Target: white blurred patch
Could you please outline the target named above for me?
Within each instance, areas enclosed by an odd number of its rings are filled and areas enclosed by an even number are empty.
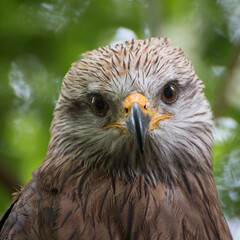
[[[225,72],[226,68],[225,66],[212,66],[211,68],[215,76],[220,76]]]
[[[214,132],[213,131],[215,141],[217,142],[221,142],[226,141],[232,136],[236,129],[238,125],[236,121],[233,119],[229,117],[222,117],[217,119],[216,119],[215,123]]]
[[[28,100],[31,96],[31,89],[29,85],[25,82],[24,77],[24,73],[17,63],[15,62],[14,61],[11,65],[11,69],[9,73],[9,83],[12,88],[14,91],[14,93],[16,96],[25,100]]]
[[[144,32],[144,33],[147,38],[151,37],[151,35],[150,30],[148,25],[145,25]]]
[[[116,44],[120,44],[126,41],[133,40],[131,39],[136,39],[136,35],[135,34],[132,30],[126,28],[120,27],[122,28],[118,28],[111,42],[110,46],[115,46]]]
[[[240,4],[239,0],[217,0],[218,4],[222,7],[224,14],[225,17],[227,21],[228,31],[229,31],[229,35],[231,42],[235,44],[239,44],[240,42]]]
[[[54,11],[54,5],[53,4],[45,3],[41,3],[41,6],[47,10],[50,11]]]
[[[60,6],[60,4],[57,4],[41,3],[41,7],[39,8],[37,13],[38,15],[42,20],[45,24],[44,25],[46,29],[57,32],[63,28],[67,25],[68,20],[66,16],[66,13],[68,5],[66,4],[64,4]]]
[[[238,218],[232,218],[234,219],[230,219],[227,221],[231,232],[233,237],[233,240],[239,240],[240,238],[240,219]]]
[[[42,62],[41,62],[37,56],[31,54],[27,54],[17,58],[11,63],[11,67],[8,75],[10,88],[11,87],[14,93],[18,98],[15,98],[14,101],[15,107],[20,107],[22,112],[23,109],[28,110],[31,103],[36,102],[40,103],[45,101],[49,101],[55,102],[59,93],[61,78],[57,77],[53,74],[49,72]],[[17,101],[21,99],[22,101]]]

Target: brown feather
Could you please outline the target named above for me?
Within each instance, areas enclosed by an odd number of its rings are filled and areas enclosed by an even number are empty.
[[[211,114],[202,92],[203,85],[195,74],[190,62],[180,49],[172,47],[168,39],[151,39],[143,41],[138,40],[112,47],[101,48],[84,54],[84,59],[74,64],[63,82],[61,94],[57,103],[51,128],[51,138],[46,159],[41,166],[34,171],[32,180],[19,192],[1,222],[0,239],[81,239],[118,240],[122,239],[157,240],[232,240],[231,234],[222,212],[212,172],[211,145],[212,137],[212,123]],[[119,131],[103,130],[105,122],[114,121],[123,116],[122,101],[131,92],[143,92],[150,99],[159,95],[157,88],[167,81],[175,81],[176,77],[183,93],[176,105],[158,107],[156,100],[151,102],[162,113],[172,110],[173,118],[161,123],[159,130],[147,136],[145,153],[141,154],[131,136]],[[102,90],[110,104],[111,114],[104,117],[95,116],[89,108],[88,97],[95,90]],[[183,119],[179,118],[184,110]],[[177,106],[181,111],[177,113]]]

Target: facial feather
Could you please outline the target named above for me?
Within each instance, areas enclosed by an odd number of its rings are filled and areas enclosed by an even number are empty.
[[[159,178],[165,179],[175,175],[179,164],[188,169],[211,167],[212,117],[210,109],[202,91],[204,85],[195,73],[190,61],[185,56],[181,49],[173,47],[167,39],[150,39],[146,41],[137,40],[111,47],[110,46],[91,51],[83,55],[83,59],[75,63],[65,77],[59,99],[56,107],[54,121],[52,128],[52,142],[50,146],[53,150],[64,155],[70,153],[80,159],[90,168],[105,169],[107,174],[113,174],[138,175],[144,173],[151,175],[152,179]],[[171,113],[174,117],[158,122],[158,128],[152,130],[147,133],[145,152],[141,155],[132,135],[119,129],[103,129],[104,125],[124,118],[123,101],[128,95],[135,92],[143,94],[148,100],[152,108],[159,114]],[[98,116],[90,109],[89,94],[101,94],[109,105],[109,109],[105,116]],[[178,97],[175,103],[169,104],[164,103],[161,98],[161,93],[164,86],[172,81],[178,88]]]

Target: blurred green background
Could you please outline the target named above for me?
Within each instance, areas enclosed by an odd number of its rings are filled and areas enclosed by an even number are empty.
[[[52,118],[52,114],[60,89],[62,79],[72,63],[81,57],[81,53],[101,46],[117,43],[134,38],[145,38],[153,36],[169,37],[174,44],[182,48],[191,60],[199,77],[203,80],[206,86],[205,93],[212,107],[216,121],[215,136],[215,142],[213,147],[214,171],[223,209],[228,220],[235,239],[240,239],[240,67],[240,0],[234,0],[180,0],[164,1],[156,0],[53,0],[2,0],[0,11],[0,217],[11,203],[11,193],[30,180],[32,171],[41,164],[46,154],[49,137],[49,129]]]

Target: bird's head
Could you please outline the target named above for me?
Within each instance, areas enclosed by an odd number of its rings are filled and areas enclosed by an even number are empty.
[[[148,173],[153,178],[164,178],[168,176],[177,174],[176,168],[191,169],[199,168],[203,165],[211,166],[212,116],[207,102],[202,91],[203,83],[198,79],[190,62],[185,56],[181,49],[173,47],[167,39],[153,39],[139,40],[128,42],[112,47],[101,48],[85,53],[83,59],[73,64],[71,69],[66,75],[62,85],[61,93],[55,109],[53,122],[51,130],[52,136],[49,149],[57,155],[70,155],[92,169],[98,169],[109,174],[117,174],[129,176]]]

